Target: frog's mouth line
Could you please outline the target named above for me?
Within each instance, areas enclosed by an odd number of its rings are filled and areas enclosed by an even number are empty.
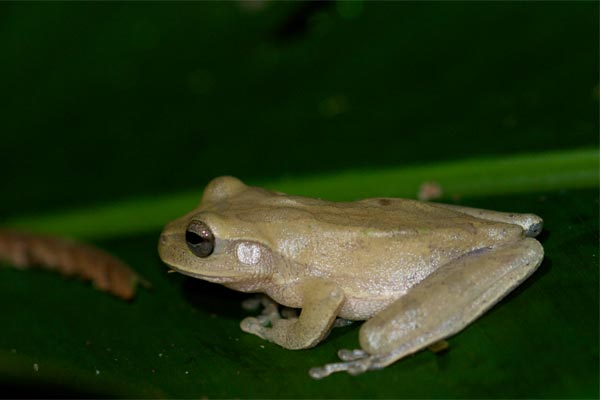
[[[176,272],[184,275],[203,280],[215,283],[226,283],[236,281],[237,277],[232,275],[228,276],[224,276],[222,275],[218,276],[210,275],[206,275],[179,268],[170,264],[169,263],[170,271]]]

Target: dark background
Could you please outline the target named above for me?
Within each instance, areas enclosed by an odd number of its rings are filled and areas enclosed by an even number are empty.
[[[228,3],[126,4],[79,3],[71,4],[3,3],[0,9],[0,76],[2,143],[2,215],[136,196],[202,187],[213,176],[231,174],[245,179],[335,171],[351,167],[394,166],[484,156],[598,145],[598,8],[594,2],[559,3],[294,3]]]
[[[377,3],[347,2],[157,3],[0,3],[0,127],[1,219],[40,214],[133,198],[200,189],[214,176],[230,174],[252,181],[321,174],[349,169],[397,167],[480,157],[598,147],[599,8],[596,2]],[[49,274],[0,269],[0,387],[24,396],[244,397],[598,397],[598,189],[564,190],[473,199],[467,205],[497,209],[520,209],[544,215],[546,260],[534,278],[452,341],[450,351],[438,357],[424,351],[387,369],[357,378],[341,375],[318,382],[307,379],[307,368],[333,361],[336,348],[356,346],[357,326],[334,332],[325,344],[307,352],[289,352],[238,331],[238,321],[246,314],[238,308],[242,297],[224,289],[166,274],[154,251],[158,232],[99,243],[143,272],[156,285],[153,292],[142,291],[134,304],[125,304],[79,284]]]

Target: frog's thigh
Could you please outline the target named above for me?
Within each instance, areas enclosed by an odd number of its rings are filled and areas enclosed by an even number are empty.
[[[527,236],[534,237],[538,235],[541,231],[543,226],[543,220],[539,216],[532,214],[508,213],[460,206],[437,203],[430,203],[437,206],[463,213],[475,217],[492,221],[520,225]]]
[[[342,290],[330,282],[313,279],[302,284],[303,306],[299,319],[280,319],[272,321],[273,325],[271,328],[262,326],[256,318],[247,318],[242,321],[241,326],[242,330],[259,336],[289,349],[299,349],[311,347],[315,345],[325,338],[331,329],[344,300],[344,295]]]
[[[375,359],[371,369],[381,368],[403,357],[451,335],[461,330],[492,306],[534,272],[543,259],[543,248],[535,239],[525,238],[517,242],[474,255],[464,257],[440,268],[398,300],[363,325],[360,332],[361,347]]]

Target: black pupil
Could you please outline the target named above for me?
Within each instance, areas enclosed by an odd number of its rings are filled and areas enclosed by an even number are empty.
[[[204,241],[205,239],[201,236],[195,233],[196,232],[187,231],[186,234],[186,239],[187,243],[194,245],[196,245]]]
[[[198,257],[207,257],[214,251],[214,237],[209,227],[202,222],[193,221],[188,227],[185,234],[185,238],[189,249]]]

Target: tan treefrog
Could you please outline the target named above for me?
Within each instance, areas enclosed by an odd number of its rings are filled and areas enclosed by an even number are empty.
[[[333,202],[284,194],[246,185],[234,177],[219,177],[209,183],[197,208],[166,226],[160,237],[159,254],[164,262],[180,273],[220,284],[239,291],[264,293],[281,305],[302,309],[298,318],[284,318],[270,311],[267,318],[248,317],[241,322],[241,329],[289,349],[302,349],[314,346],[327,336],[338,317],[348,320],[367,320],[360,329],[360,350],[340,350],[339,355],[343,361],[311,369],[311,377],[322,378],[333,372],[344,370],[354,374],[383,367],[458,332],[495,304],[536,270],[543,258],[543,247],[533,238],[542,230],[542,219],[532,214],[515,214],[396,198],[374,198],[351,202]]]

